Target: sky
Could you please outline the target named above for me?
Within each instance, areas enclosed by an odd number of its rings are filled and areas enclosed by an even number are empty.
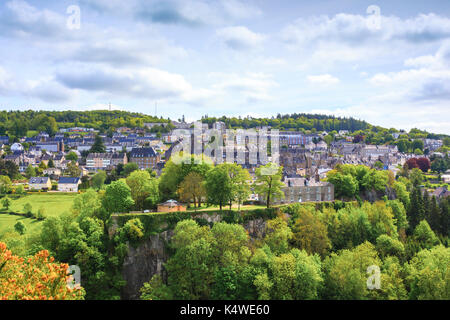
[[[138,0],[82,0],[60,1],[6,0],[0,2],[0,110],[88,110],[112,108],[178,119],[196,120],[203,116],[240,116],[267,117],[290,113],[316,113],[352,117],[389,128],[406,129],[417,128],[436,133],[450,134],[450,0],[409,1],[321,0],[310,1],[296,0],[216,0],[168,0],[160,1]]]

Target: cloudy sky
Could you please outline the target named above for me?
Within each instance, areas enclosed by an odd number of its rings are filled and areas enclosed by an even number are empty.
[[[111,103],[113,108],[155,114],[155,101],[158,106],[156,115],[178,120],[184,114],[187,119],[194,120],[206,114],[211,116],[232,115],[271,116],[280,113],[308,112],[352,116],[382,126],[408,129],[415,127],[438,133],[450,133],[450,0],[407,1],[393,0],[381,1],[349,0],[250,0],[194,1],[102,0],[42,1],[6,0],[0,2],[0,109],[87,110],[105,108]],[[80,10],[79,28],[76,7]]]

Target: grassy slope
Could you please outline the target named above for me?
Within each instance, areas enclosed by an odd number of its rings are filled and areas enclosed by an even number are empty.
[[[18,221],[22,221],[25,225],[27,229],[27,234],[30,234],[35,232],[39,230],[41,225],[44,222],[35,220],[36,219],[27,218],[20,216],[5,214],[0,214],[0,239],[3,234],[8,231],[12,231],[14,230],[14,226],[17,222]]]
[[[26,203],[30,203],[32,207],[32,210],[35,214],[42,206],[45,210],[45,214],[48,216],[55,216],[59,215],[64,212],[69,212],[72,206],[73,201],[77,193],[71,194],[43,193],[41,194],[37,194],[27,195],[20,198],[16,200],[12,200],[10,211],[20,213],[24,213],[23,207]]]

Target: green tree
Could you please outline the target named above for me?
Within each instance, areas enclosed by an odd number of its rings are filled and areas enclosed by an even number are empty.
[[[143,210],[146,206],[146,201],[151,203],[149,204],[153,206],[157,204],[159,195],[158,190],[157,180],[155,178],[151,178],[149,173],[145,170],[140,170],[134,171],[126,178],[126,183],[130,188],[131,192],[131,196],[134,201],[135,207],[138,210]]]
[[[7,176],[0,176],[0,193],[2,194],[6,194],[10,192],[12,185],[11,179]]]
[[[221,211],[223,206],[230,202],[233,196],[232,191],[232,187],[231,180],[228,174],[226,166],[222,165],[218,165],[212,169],[208,172],[206,177],[205,186],[207,194],[207,199],[209,204],[219,205]]]
[[[450,260],[450,249],[441,245],[430,249],[426,249],[422,250],[407,264],[405,268],[407,272],[407,282],[410,286],[409,299],[430,300],[450,300],[450,294],[449,286],[450,280],[450,268],[447,267]]]
[[[103,208],[109,213],[123,213],[128,212],[130,208],[134,205],[134,201],[131,196],[131,190],[129,186],[122,180],[118,180],[113,182],[108,186],[106,188],[105,193],[102,200]]]
[[[308,210],[301,208],[298,216],[292,229],[293,233],[292,241],[295,246],[306,251],[310,254],[318,253],[323,257],[331,247],[331,242],[328,237],[327,227],[320,219],[317,215],[313,214]]]
[[[127,177],[133,172],[139,170],[138,164],[133,162],[130,162],[123,166],[122,176]]]
[[[30,164],[30,166],[29,164],[25,171],[25,174],[27,178],[36,177],[36,171],[34,167]]]
[[[9,211],[9,209],[11,205],[12,201],[7,197],[6,197],[2,200],[2,204],[5,211]]]
[[[18,221],[14,226],[15,231],[19,233],[21,235],[25,234],[26,230],[26,226],[25,225],[22,221]]]
[[[267,208],[270,208],[271,202],[273,200],[281,198],[284,198],[284,193],[281,188],[285,186],[281,180],[282,178],[282,166],[277,167],[274,164],[270,163],[266,165],[258,167],[255,172],[256,179],[255,186],[255,192],[264,197],[266,204]]]
[[[289,248],[289,242],[293,236],[292,230],[288,226],[287,222],[281,217],[277,217],[277,218],[267,221],[266,228],[266,234],[264,239],[264,243],[266,243],[273,253],[278,254],[286,253]]]
[[[78,160],[78,156],[75,152],[71,151],[65,156],[66,160],[77,162],[76,161]]]
[[[106,149],[104,145],[102,137],[101,137],[98,135],[96,135],[94,142],[94,143],[91,148],[89,152],[92,153],[102,153],[106,152]]]
[[[103,186],[107,177],[106,172],[102,170],[99,170],[91,179],[91,181],[92,187],[96,189],[97,190],[101,189]]]
[[[196,172],[190,172],[184,179],[181,183],[178,190],[179,197],[181,201],[185,201],[189,202],[192,200],[194,204],[194,208],[201,205],[201,199],[206,196],[206,190],[204,184],[203,177]]]

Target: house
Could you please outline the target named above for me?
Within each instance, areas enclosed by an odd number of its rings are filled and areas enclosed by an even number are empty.
[[[60,177],[58,181],[58,191],[65,192],[78,192],[78,187],[81,183],[81,181],[79,177]]]
[[[444,187],[440,187],[436,188],[436,189],[431,195],[431,196],[435,196],[438,199],[445,198],[450,196],[450,191],[446,189],[448,188],[445,185]]]
[[[62,163],[66,160],[64,154],[60,153],[59,153],[55,155],[53,159],[54,165],[55,167],[60,168],[62,167]]]
[[[20,152],[24,151],[24,148],[21,143],[13,143],[11,146],[10,150],[13,152]]]
[[[43,174],[46,175],[54,177],[58,177],[60,176],[62,172],[61,169],[57,168],[47,168],[43,170]]]
[[[450,183],[450,174],[445,174],[441,176],[442,181],[445,183]]]
[[[49,177],[30,177],[28,185],[29,185],[29,189],[34,190],[51,190],[52,185]]]
[[[171,212],[186,211],[186,206],[180,203],[175,200],[169,200],[165,202],[158,205],[157,211],[160,212]]]
[[[128,163],[128,159],[126,153],[112,153],[111,162],[111,166],[115,167],[119,164],[123,164],[124,165]]]
[[[156,165],[160,160],[160,154],[155,151],[153,147],[150,147],[146,148],[133,148],[130,154],[130,162],[133,162],[137,164],[140,169],[152,168],[156,167]]]
[[[97,170],[106,169],[111,163],[112,154],[110,153],[91,153],[87,156],[86,161],[86,168],[89,170]]]
[[[283,199],[272,199],[272,204],[281,204],[294,203],[311,202],[334,201],[334,187],[331,183],[323,182],[318,182],[303,180],[304,185],[301,185],[301,180],[299,180],[300,183],[291,184],[281,189],[285,195]],[[266,198],[262,195],[259,195],[259,199],[264,202]]]
[[[51,152],[57,153],[58,152],[63,152],[64,150],[64,143],[61,141],[49,141],[45,142],[40,142],[36,143],[36,147],[40,147],[41,150],[45,150]]]

